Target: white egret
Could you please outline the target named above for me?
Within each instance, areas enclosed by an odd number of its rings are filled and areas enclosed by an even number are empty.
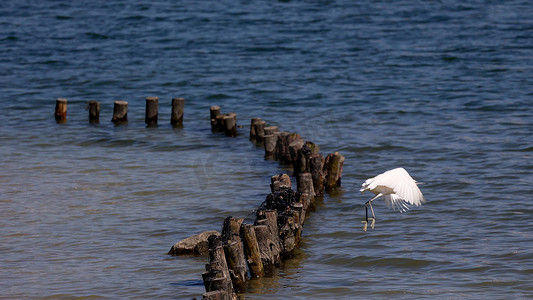
[[[409,205],[419,206],[426,201],[417,185],[420,184],[413,179],[404,168],[397,168],[385,172],[372,178],[367,179],[362,185],[361,192],[370,191],[376,195],[373,198],[365,203],[366,216],[365,221],[361,222],[365,224],[363,230],[366,231],[368,222],[369,219],[372,221],[371,228],[374,228],[375,221],[375,217],[372,205],[372,201],[380,197],[384,198],[387,207],[399,211],[403,213],[409,209]],[[370,208],[373,217],[369,218],[368,219],[368,208]]]

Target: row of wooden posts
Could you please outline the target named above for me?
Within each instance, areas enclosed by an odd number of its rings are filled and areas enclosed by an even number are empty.
[[[202,276],[206,292],[203,295],[203,299],[237,299],[237,293],[246,293],[246,284],[248,280],[269,276],[284,260],[293,256],[294,250],[299,247],[303,226],[307,217],[323,194],[324,190],[331,191],[340,186],[344,160],[344,156],[337,152],[328,155],[324,158],[319,152],[319,146],[303,139],[298,133],[280,132],[278,126],[268,126],[263,119],[251,118],[250,140],[258,145],[264,144],[265,157],[277,160],[284,164],[292,165],[293,174],[296,179],[297,189],[293,191],[291,180],[288,174],[280,174],[271,177],[271,192],[256,210],[256,218],[252,225],[244,223],[244,218],[227,217],[223,223],[221,235],[211,235],[208,239],[208,263]],[[224,131],[229,136],[236,136],[236,113],[220,114],[220,106],[211,106],[211,123],[213,131]]]
[[[147,97],[146,100],[145,123],[149,125],[156,125],[158,122],[158,115],[159,97]],[[173,98],[172,103],[171,118],[170,123],[174,126],[180,126],[183,124],[183,120],[185,100],[184,98]],[[113,118],[110,120],[117,125],[127,123],[128,121],[128,102],[120,100],[114,102]],[[55,115],[55,119],[57,123],[65,123],[67,120],[67,99],[60,98],[56,100]],[[89,112],[89,123],[100,123],[100,101],[88,101],[87,105],[87,109]]]

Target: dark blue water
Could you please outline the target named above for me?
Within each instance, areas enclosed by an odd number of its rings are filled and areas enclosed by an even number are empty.
[[[165,255],[174,242],[200,231],[219,229],[225,216],[246,216],[266,198],[270,175],[289,170],[275,162],[263,160],[263,152],[247,140],[249,119],[257,116],[320,145],[322,154],[339,151],[346,157],[341,193],[326,197],[304,226],[302,249],[271,278],[250,283],[246,299],[442,298],[519,298],[533,296],[533,211],[529,195],[533,190],[533,5],[528,1],[205,1],[4,1],[0,4],[0,171],[0,296],[7,298],[194,298],[205,292],[200,277],[207,259]],[[363,204],[371,195],[358,193],[362,181],[394,167],[405,167],[421,185],[428,204],[403,214],[387,210],[381,200],[374,204],[378,221],[374,230],[362,232]],[[221,105],[222,111],[238,113],[239,137],[229,138],[210,132],[209,105]],[[146,129],[143,118],[146,96],[160,97],[159,127]],[[129,125],[114,127],[110,121],[114,99],[129,101]],[[171,98],[186,98],[184,128],[169,126]],[[68,122],[57,125],[52,115],[56,98],[68,98]],[[101,124],[88,125],[86,101],[101,100]]]

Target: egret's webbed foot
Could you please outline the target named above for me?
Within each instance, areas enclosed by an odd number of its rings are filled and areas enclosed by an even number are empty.
[[[366,232],[367,230],[367,226],[368,222],[365,220],[361,222],[364,224],[363,231]]]

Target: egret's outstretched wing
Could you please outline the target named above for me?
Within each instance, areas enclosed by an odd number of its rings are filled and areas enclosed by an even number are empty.
[[[385,201],[386,206],[389,208],[402,213],[405,212],[410,209],[409,203],[397,195],[395,194],[391,194],[387,195],[384,195],[383,197]]]

